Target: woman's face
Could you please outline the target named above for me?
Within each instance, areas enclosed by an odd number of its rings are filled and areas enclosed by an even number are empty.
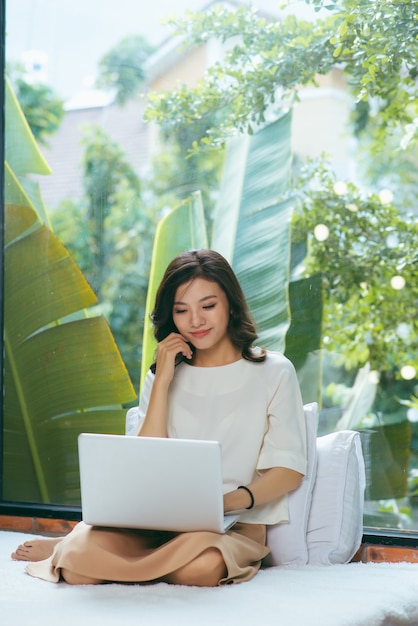
[[[181,335],[196,348],[196,352],[205,351],[216,353],[225,349],[229,350],[232,346],[228,331],[228,327],[230,315],[230,308],[227,296],[217,283],[201,278],[197,278],[178,287],[175,294],[172,314],[174,323]]]

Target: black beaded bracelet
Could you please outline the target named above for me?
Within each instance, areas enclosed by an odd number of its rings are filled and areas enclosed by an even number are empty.
[[[251,499],[251,501],[250,506],[246,507],[246,509],[251,509],[253,508],[255,503],[253,494],[252,492],[247,486],[241,485],[242,486],[238,486],[237,489],[244,489],[249,495]]]

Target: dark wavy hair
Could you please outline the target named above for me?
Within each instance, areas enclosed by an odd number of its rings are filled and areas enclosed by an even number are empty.
[[[217,283],[227,296],[230,310],[228,333],[233,345],[240,350],[244,359],[255,362],[263,362],[266,357],[266,350],[253,351],[252,344],[257,338],[256,329],[242,290],[237,278],[227,260],[220,254],[215,251],[207,249],[185,251],[171,261],[166,270],[157,292],[154,308],[151,317],[157,342],[161,341],[172,332],[178,332],[173,320],[172,314],[175,295],[178,287],[195,279],[200,278]],[[179,354],[178,363],[185,359]],[[155,362],[150,368],[155,372]]]

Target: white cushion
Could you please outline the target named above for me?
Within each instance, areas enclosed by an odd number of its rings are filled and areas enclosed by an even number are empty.
[[[318,456],[316,480],[313,491],[307,530],[308,564],[327,565],[350,561],[360,546],[362,538],[365,479],[365,470],[359,432],[351,431],[339,431],[317,438],[317,452]]]
[[[308,551],[306,539],[307,525],[316,473],[317,455],[316,451],[318,416],[318,407],[316,402],[304,406],[307,434],[307,472],[297,490],[293,491],[288,495],[289,517],[289,523],[278,524],[267,527],[267,544],[271,551],[265,562],[265,566],[280,565],[305,565],[308,561]]]

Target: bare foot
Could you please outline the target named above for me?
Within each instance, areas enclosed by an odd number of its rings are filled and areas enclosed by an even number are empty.
[[[14,560],[34,562],[45,560],[52,555],[55,545],[61,541],[62,537],[56,538],[48,538],[34,539],[26,541],[17,547],[16,551],[11,554],[11,558]]]

